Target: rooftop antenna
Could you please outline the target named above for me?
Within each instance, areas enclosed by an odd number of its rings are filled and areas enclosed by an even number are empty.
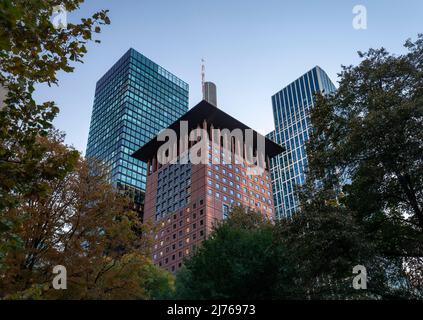
[[[205,99],[205,62],[204,58],[201,59],[202,63],[201,71],[202,83],[202,89],[203,99]]]

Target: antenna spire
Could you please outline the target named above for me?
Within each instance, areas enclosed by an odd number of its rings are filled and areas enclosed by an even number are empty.
[[[202,89],[203,99],[205,99],[205,62],[204,58],[201,59],[202,63],[201,71],[202,85]]]

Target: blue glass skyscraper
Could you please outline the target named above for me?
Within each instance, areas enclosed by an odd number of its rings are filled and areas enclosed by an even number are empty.
[[[305,146],[309,138],[311,127],[309,111],[314,105],[314,95],[317,91],[328,95],[336,90],[336,88],[326,73],[320,67],[316,66],[280,91],[272,96],[272,104],[275,127],[275,131],[270,132],[267,136],[270,139],[285,147],[286,151],[271,160],[271,170],[276,216],[278,218],[291,217],[298,207],[298,200],[297,187],[301,185],[305,182],[305,170],[308,164]]]
[[[115,184],[119,189],[127,190],[133,197],[137,205],[142,207],[146,182],[146,164],[132,157],[131,154],[137,150],[157,134],[162,129],[168,126],[188,111],[188,97],[189,89],[188,84],[144,56],[131,47],[97,83],[86,154],[86,158],[96,158],[109,165],[111,182]]]

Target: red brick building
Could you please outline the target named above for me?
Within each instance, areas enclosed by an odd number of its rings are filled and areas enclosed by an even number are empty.
[[[172,272],[180,268],[184,257],[189,255],[205,239],[211,234],[214,224],[218,221],[225,218],[232,206],[245,206],[261,212],[272,220],[274,216],[274,210],[271,178],[268,171],[270,159],[283,151],[282,147],[267,139],[237,120],[205,101],[202,101],[169,127],[176,133],[178,140],[176,147],[166,154],[173,153],[178,160],[186,159],[197,142],[182,141],[181,123],[185,122],[189,133],[195,129],[201,129],[207,133],[205,141],[210,142],[195,154],[202,156],[203,162],[195,164],[191,161],[174,163],[162,163],[159,150],[166,142],[154,138],[136,152],[133,156],[147,163],[147,179],[144,212],[144,220],[153,220],[160,226],[155,238],[153,257],[154,263]],[[244,133],[248,131],[252,133],[253,142],[247,146],[245,133],[241,143],[233,137],[229,137],[230,144],[225,144],[223,136],[216,136],[217,129],[227,129],[232,132],[237,129]],[[262,170],[246,160],[248,151],[252,152],[256,159],[262,159]],[[259,153],[260,139],[263,143],[263,151]],[[229,147],[230,151],[222,146]]]

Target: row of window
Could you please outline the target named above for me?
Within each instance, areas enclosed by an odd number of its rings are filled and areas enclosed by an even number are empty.
[[[243,186],[249,186],[254,189],[263,193],[266,193],[266,188],[265,190],[264,185],[266,185],[267,191],[268,196],[272,195],[269,189],[271,184],[267,182],[265,184],[263,180],[260,181],[261,186],[258,184],[254,184],[251,180],[250,182],[249,180],[247,184],[247,179],[243,178],[242,179],[238,176],[235,176],[235,181],[237,181],[241,182],[242,181]],[[210,170],[208,170],[207,173],[209,177],[214,178],[214,179],[237,189],[241,189],[240,184],[236,183],[232,180],[225,177],[225,174],[222,170],[222,175],[218,174],[219,173],[214,173]],[[256,176],[254,179],[254,183],[258,183],[258,179]],[[209,185],[212,185],[212,180],[209,179],[208,182]],[[229,173],[229,178],[233,178],[233,174]],[[246,187],[243,187],[244,190],[246,190]],[[218,182],[217,185],[219,185]],[[217,172],[216,168],[215,169]]]
[[[271,207],[270,208],[265,204],[267,200],[269,205],[273,204],[271,199],[264,199],[263,202],[257,201],[255,201],[255,199],[244,196],[244,197],[239,193],[236,194],[237,199],[241,200],[249,204],[249,206],[253,208],[255,207],[261,209],[267,210],[272,213],[273,211]],[[215,197],[216,198],[223,201],[228,202],[233,206],[236,204],[237,206],[241,206],[242,205],[241,201],[236,201],[232,198],[228,198],[225,194],[221,194],[220,192],[215,191],[212,189],[208,189],[208,195],[210,196],[214,195]]]

